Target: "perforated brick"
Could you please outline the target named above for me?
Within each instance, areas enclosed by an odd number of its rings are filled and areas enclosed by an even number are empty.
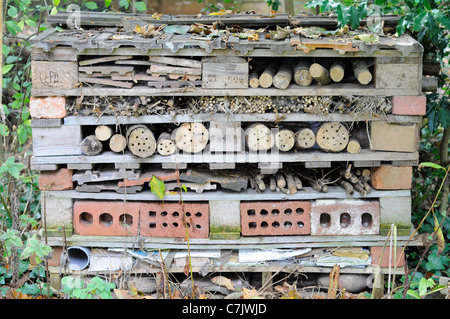
[[[380,223],[379,202],[375,201],[349,200],[319,200],[311,204],[311,235],[372,235],[379,234]]]
[[[105,201],[75,201],[73,208],[74,214],[73,218],[74,232],[80,235],[117,236],[136,236],[138,233],[139,209],[139,203],[133,202]]]
[[[243,236],[253,236],[264,235],[268,236],[285,235],[303,235],[310,234],[310,202],[298,201],[284,201],[280,202],[241,202],[241,228]]]
[[[208,238],[209,234],[209,207],[208,203],[184,203],[184,210],[186,218],[184,218],[183,208],[180,203],[170,203],[148,202],[146,203],[141,203],[140,222],[140,232],[142,236],[149,237],[173,237],[184,238],[186,235],[186,224],[188,229],[189,238]]]

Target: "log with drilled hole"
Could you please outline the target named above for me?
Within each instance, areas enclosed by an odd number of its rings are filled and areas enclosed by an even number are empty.
[[[128,148],[132,154],[136,156],[141,158],[145,158],[153,155],[156,150],[156,141],[153,133],[147,126],[143,125],[135,125],[127,129],[126,139]]]
[[[309,149],[313,147],[316,141],[316,137],[315,134],[312,129],[308,128],[300,128],[295,134],[295,142],[296,148],[302,150]]]
[[[166,132],[162,132],[158,138],[157,143],[157,150],[158,154],[165,156],[172,155],[175,153],[177,148],[174,140],[172,140],[171,135]]]
[[[246,128],[245,132],[245,136],[246,144],[249,150],[254,151],[263,151],[270,150],[274,146],[275,142],[275,137],[270,128],[263,124],[259,123],[255,123]]]
[[[329,72],[326,68],[321,65],[317,63],[314,63],[310,66],[309,71],[313,79],[315,80],[318,85],[324,85],[328,84],[331,80]]]
[[[110,138],[109,143],[110,150],[117,153],[121,153],[122,152],[126,149],[127,143],[127,141],[125,137],[121,134],[115,134]]]
[[[295,64],[294,69],[294,73],[293,77],[296,84],[300,86],[308,86],[312,84],[313,79],[309,71],[309,70],[311,63],[310,63],[306,61],[300,61]]]
[[[184,123],[174,130],[172,134],[172,139],[174,140],[177,147],[184,152],[191,153],[197,153],[202,151],[206,146],[209,140],[209,131],[202,123],[198,122],[194,122],[190,123]]]
[[[348,143],[349,139],[349,133],[346,127],[342,124],[338,122],[328,122],[321,125],[318,130],[316,136],[316,141],[319,147],[323,150],[329,152],[339,152],[345,149]]]
[[[281,129],[280,131],[275,134],[275,144],[277,148],[281,151],[285,152],[289,151],[294,147],[295,143],[295,135],[291,130],[287,129]]]

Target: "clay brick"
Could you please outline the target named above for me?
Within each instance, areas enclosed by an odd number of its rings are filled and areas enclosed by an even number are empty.
[[[389,262],[391,251],[390,247],[386,247],[383,255],[382,256],[383,247],[379,246],[370,247],[371,258],[372,260],[372,265],[376,266],[380,263],[380,267],[385,268],[389,267]],[[403,247],[397,247],[395,254],[395,261],[394,259],[394,255],[392,252],[391,259],[391,267],[395,267],[396,262],[398,267],[402,267],[406,264],[406,259],[404,253],[402,254]],[[379,260],[382,255],[381,262]]]
[[[419,140],[420,134],[418,124],[405,125],[401,124],[391,124],[384,121],[373,121],[371,124],[371,140],[372,150],[377,151],[411,152],[417,151],[419,147]]]
[[[186,235],[186,229],[184,221],[183,206],[179,203],[146,202],[141,204],[140,209],[140,235],[147,237],[171,237],[184,238]],[[184,211],[186,215],[186,220],[188,227],[188,232],[189,238],[209,238],[209,207],[208,203],[184,203]]]
[[[392,114],[401,115],[419,115],[421,116],[426,114],[426,95],[421,95],[419,96],[393,96],[392,105]]]
[[[379,205],[378,201],[346,200],[319,200],[311,204],[311,235],[374,235],[379,233],[380,221]]]
[[[280,202],[241,202],[241,227],[243,236],[253,236],[264,235],[268,236],[283,235],[305,235],[310,234],[310,202],[302,201],[284,201]]]
[[[52,248],[51,257],[47,259],[48,261],[48,265],[51,266],[56,267],[60,265],[61,261],[61,256],[63,249],[63,247],[60,247],[56,246],[54,247],[50,247]],[[35,259],[36,255],[35,254],[31,256],[30,257],[30,264],[35,265],[37,265],[37,263]]]
[[[139,203],[134,202],[94,201],[75,201],[73,209],[73,217],[74,233],[81,235],[116,236],[136,236],[138,233],[139,211]]]
[[[408,166],[399,166],[383,165],[383,166],[372,168],[371,173],[371,185],[376,189],[392,190],[407,189],[411,189],[412,175],[412,167]]]
[[[72,170],[67,169],[63,168],[55,171],[41,171],[39,177],[39,189],[42,190],[60,191],[61,190],[69,190],[73,189],[73,184],[72,177],[73,173]]]
[[[54,119],[58,119],[63,118],[67,115],[65,105],[65,97],[31,97],[29,106],[30,108],[30,114],[32,118]]]

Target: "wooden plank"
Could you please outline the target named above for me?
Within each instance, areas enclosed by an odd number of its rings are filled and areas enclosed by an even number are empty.
[[[249,71],[249,67],[247,62],[243,63],[228,63],[226,59],[225,62],[219,63],[209,63],[203,62],[202,82],[202,88],[207,89],[239,89],[248,88]]]
[[[202,71],[199,69],[195,68],[179,67],[165,66],[155,65],[151,65],[149,69],[148,68],[147,73],[155,74],[170,75],[168,74],[187,75],[201,75]]]
[[[78,83],[78,66],[76,62],[31,61],[32,89],[72,89],[76,87]]]
[[[171,65],[184,67],[201,69],[203,64],[199,61],[193,59],[189,59],[176,57],[166,57],[154,56],[150,56],[149,59],[150,62],[154,62],[158,63]]]
[[[119,87],[130,89],[134,86],[134,82],[118,81],[102,78],[95,78],[87,77],[80,75],[79,80],[82,82],[94,84],[98,84],[110,86]]]
[[[87,74],[100,73],[104,75],[109,75],[112,73],[118,73],[122,75],[133,72],[134,71],[134,67],[124,66],[118,66],[112,65],[114,66],[89,66],[79,67],[79,71]]]
[[[375,71],[375,87],[381,89],[391,89],[396,88],[400,91],[407,89],[415,91],[415,95],[422,95],[422,64],[421,59],[415,58],[380,58],[376,60]]]
[[[59,127],[33,127],[33,152],[34,156],[48,156],[71,155],[77,155],[81,154],[81,149],[80,145],[82,138],[81,126],[63,126]],[[57,164],[55,163],[45,163],[48,164]]]
[[[323,86],[311,85],[307,87],[301,87],[295,84],[291,84],[286,90],[281,90],[274,88],[270,88],[266,89],[262,88],[211,89],[199,88],[189,88],[173,89],[169,88],[163,89],[153,89],[146,86],[135,86],[132,90],[128,89],[105,88],[102,92],[102,95],[115,96],[209,96],[303,96],[307,95],[312,96],[334,96],[343,95],[372,96],[403,96],[418,95],[417,90],[408,88],[388,88],[378,89],[371,83],[363,87],[358,84],[352,83],[334,83]],[[32,96],[99,96],[99,90],[87,87],[73,89],[62,89],[39,88],[32,89]]]
[[[62,119],[46,119],[32,118],[31,125],[32,128],[41,128],[60,127],[62,124]]]
[[[83,66],[95,64],[108,62],[115,61],[131,59],[133,58],[133,56],[127,55],[121,55],[117,56],[107,56],[99,58],[90,59],[86,60],[83,60],[79,62],[79,66]]]

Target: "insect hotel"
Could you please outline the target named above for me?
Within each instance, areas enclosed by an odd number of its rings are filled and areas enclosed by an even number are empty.
[[[33,39],[32,66],[33,89],[30,104],[34,150],[30,162],[31,168],[38,171],[45,231],[40,238],[53,248],[50,270],[56,283],[62,271],[92,275],[119,272],[143,292],[160,293],[165,272],[174,275],[186,273],[186,264],[196,278],[209,278],[212,274],[245,273],[259,279],[264,287],[270,287],[278,274],[309,273],[328,278],[333,266],[339,266],[341,276],[376,278],[374,285],[383,291],[383,274],[402,269],[405,263],[404,246],[423,245],[421,237],[414,234],[411,219],[411,185],[413,170],[418,164],[420,128],[426,105],[422,89],[422,46],[407,35],[394,38],[344,30],[330,32],[324,20],[280,15],[269,17],[252,14],[213,16],[135,16],[103,14],[82,16],[81,28],[71,29],[66,26],[67,16],[62,13],[48,18],[63,30],[49,29]]]

